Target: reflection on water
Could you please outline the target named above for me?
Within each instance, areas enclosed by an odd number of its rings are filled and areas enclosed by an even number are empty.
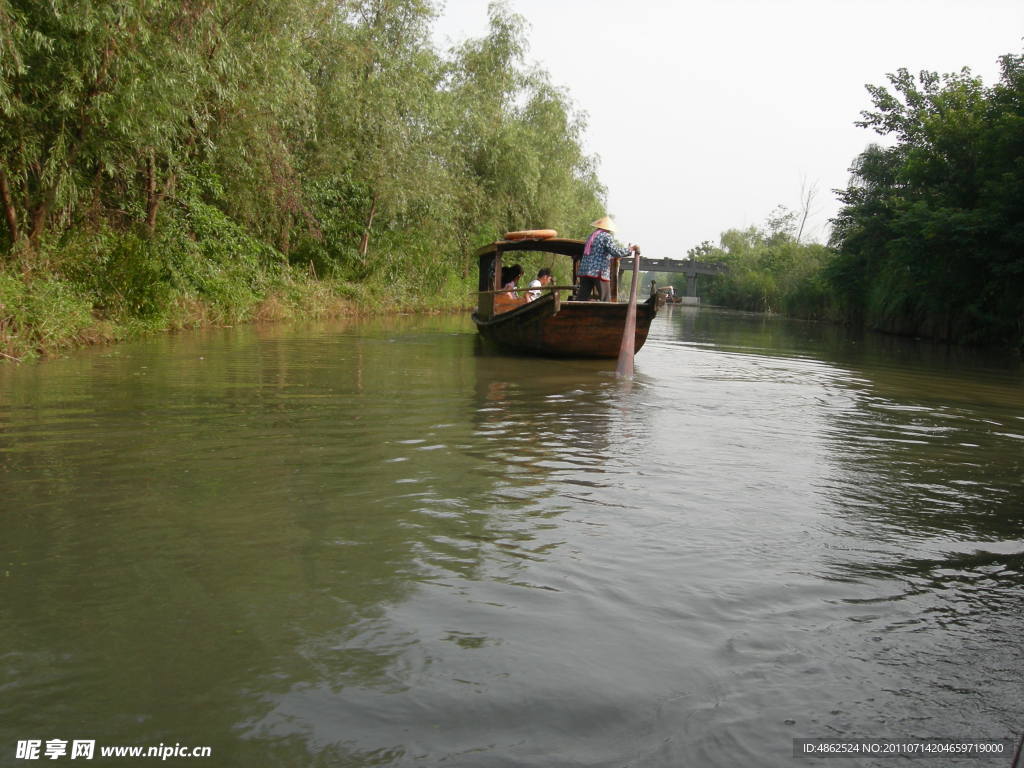
[[[1013,737],[1024,722],[1019,693],[1024,499],[1024,376],[1015,364],[900,340],[845,336],[842,329],[714,310],[671,307],[653,326],[630,389],[614,380],[614,362],[533,360],[485,353],[464,318],[407,318],[351,324],[233,329],[94,350],[40,366],[0,369],[0,487],[4,489],[0,637],[0,751],[22,738],[88,738],[104,744],[209,744],[219,765],[790,765],[793,738]]]

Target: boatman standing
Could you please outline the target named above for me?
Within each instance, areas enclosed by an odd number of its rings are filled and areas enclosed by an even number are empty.
[[[602,301],[610,301],[610,266],[612,258],[623,258],[632,253],[639,254],[640,250],[638,245],[623,246],[611,236],[617,230],[611,217],[605,216],[592,223],[594,230],[587,239],[579,269],[579,283],[576,299],[580,301],[590,300],[592,293],[596,293],[596,298]]]

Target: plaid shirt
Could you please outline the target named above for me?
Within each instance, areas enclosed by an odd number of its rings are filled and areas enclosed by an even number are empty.
[[[610,261],[612,257],[622,258],[629,254],[628,248],[615,241],[609,232],[603,230],[596,230],[588,240],[590,250],[582,258],[578,274],[582,276],[596,278],[606,282],[610,281]]]

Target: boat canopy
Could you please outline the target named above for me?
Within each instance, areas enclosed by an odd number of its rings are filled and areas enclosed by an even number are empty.
[[[581,259],[585,245],[585,240],[561,238],[547,238],[545,239],[502,240],[490,243],[478,249],[475,255],[482,260],[486,256],[492,256],[498,251],[529,251],[561,254],[571,256],[575,260]]]

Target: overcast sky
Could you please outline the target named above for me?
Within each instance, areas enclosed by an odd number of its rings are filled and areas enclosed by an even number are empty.
[[[609,212],[617,219],[620,240],[641,243],[645,256],[678,258],[705,239],[717,244],[723,231],[762,223],[779,203],[798,210],[803,186],[817,189],[807,230],[818,242],[827,239],[827,221],[839,209],[832,189],[846,186],[851,162],[877,135],[852,124],[871,106],[865,84],[887,84],[886,74],[897,69],[955,72],[967,66],[989,86],[997,82],[999,55],[1024,52],[1024,0],[705,0],[696,3],[661,0],[509,0],[509,7],[529,21],[529,61],[540,64],[589,117],[584,149],[600,157],[600,177],[608,188]],[[447,0],[435,27],[440,47],[487,34],[487,0]]]

